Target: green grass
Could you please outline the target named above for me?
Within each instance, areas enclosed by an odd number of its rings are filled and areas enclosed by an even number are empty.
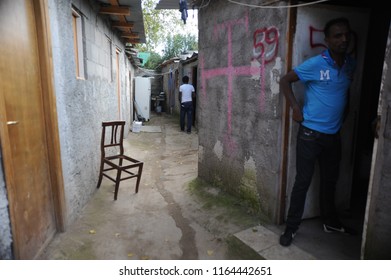
[[[209,211],[214,210],[215,215],[214,219],[224,222],[230,222],[243,227],[259,224],[259,220],[258,216],[253,214],[254,213],[245,201],[209,184],[198,178],[197,178],[189,183],[189,192],[196,197],[201,204],[203,210]]]

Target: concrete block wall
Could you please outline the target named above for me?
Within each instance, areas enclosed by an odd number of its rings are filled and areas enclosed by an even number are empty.
[[[179,62],[174,62],[166,64],[162,67],[161,71],[163,75],[162,76],[162,86],[164,93],[165,91],[166,99],[165,103],[166,113],[167,113],[171,114],[176,112],[175,108],[179,106],[178,103],[178,86],[179,82],[177,83],[178,79],[177,74],[178,73]]]
[[[48,0],[49,21],[51,30],[54,86],[54,93],[56,97],[62,166],[63,172],[66,209],[66,224],[70,224],[77,219],[82,209],[96,190],[100,160],[101,121],[120,119],[127,121],[127,133],[131,122],[131,99],[133,84],[129,72],[134,73],[134,68],[125,55],[125,46],[111,27],[107,17],[99,15],[99,2],[84,0]],[[11,224],[8,209],[8,202],[4,175],[0,165],[0,259],[12,259],[12,241]],[[72,7],[80,14],[82,19],[83,48],[85,79],[76,79],[76,68],[73,41]],[[120,82],[120,94],[117,93],[117,74]],[[117,56],[120,73],[116,73],[117,65]]]
[[[245,199],[253,211],[260,214],[266,220],[276,220],[279,185],[279,174],[281,154],[281,115],[282,99],[279,95],[279,80],[285,55],[285,34],[287,26],[287,9],[274,9],[272,13],[266,9],[255,9],[218,0],[209,2],[207,6],[199,10],[199,37],[197,118],[199,133],[199,177],[215,184],[228,191],[236,194]]]
[[[125,46],[116,35],[115,31],[111,28],[107,17],[98,14],[99,8],[98,2],[84,0],[76,1],[67,0],[59,1],[49,0],[49,13],[52,38],[55,94],[56,94],[64,184],[67,211],[66,216],[68,224],[72,223],[96,190],[100,160],[100,150],[101,122],[107,120],[122,119],[127,121],[127,132],[131,120],[130,109],[132,82],[129,77],[129,72],[134,72],[133,67],[127,59],[125,53]],[[72,8],[76,9],[82,16],[84,53],[85,79],[76,79],[75,66],[72,23]],[[119,51],[120,109],[118,107],[118,100],[116,76],[116,61],[117,57],[116,50]]]

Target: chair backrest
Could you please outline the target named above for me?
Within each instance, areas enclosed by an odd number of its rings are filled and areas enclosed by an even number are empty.
[[[111,148],[118,148],[113,150],[119,150],[119,154],[123,156],[124,150],[123,145],[124,133],[125,121],[108,121],[106,122],[102,122],[102,126],[101,149],[103,158],[106,153],[106,149]]]

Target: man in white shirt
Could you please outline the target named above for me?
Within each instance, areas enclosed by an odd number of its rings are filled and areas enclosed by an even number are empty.
[[[185,117],[187,114],[186,122],[187,120],[187,133],[189,134],[191,133],[192,121],[193,105],[193,101],[192,101],[195,96],[195,90],[193,86],[194,85],[189,84],[189,77],[187,76],[183,76],[182,80],[183,84],[179,87],[179,101],[181,105],[180,112],[180,123],[181,131],[184,132],[185,130]]]

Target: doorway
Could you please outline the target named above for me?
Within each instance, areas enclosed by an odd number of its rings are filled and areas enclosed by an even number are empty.
[[[369,27],[369,33],[367,41],[367,46],[365,56],[365,63],[363,71],[362,90],[360,101],[360,111],[357,128],[356,146],[354,166],[354,173],[352,185],[351,200],[351,213],[361,218],[361,223],[364,216],[371,168],[372,156],[375,133],[374,129],[376,125],[377,112],[383,67],[387,36],[390,24],[390,15],[385,11],[377,10],[371,17]]]
[[[0,97],[0,109],[1,121],[0,129],[1,147],[3,155],[3,164],[7,189],[13,242],[13,253],[15,259],[34,259],[50,240],[56,232],[64,230],[64,221],[63,217],[64,201],[58,133],[55,105],[52,92],[51,75],[51,69],[48,40],[48,23],[46,13],[46,1],[5,0],[0,3],[0,34],[2,41],[0,48],[0,88],[2,93]]]
[[[360,249],[366,205],[369,180],[371,170],[372,152],[375,135],[372,128],[377,115],[377,110],[386,44],[390,22],[390,16],[385,10],[357,7],[333,7],[329,10],[323,5],[319,7],[304,8],[297,11],[296,36],[300,36],[298,30],[316,30],[316,24],[322,26],[318,21],[340,16],[348,17],[353,29],[357,34],[355,41],[358,64],[356,83],[353,87],[350,115],[342,130],[343,151],[340,178],[337,187],[336,200],[338,209],[344,222],[358,231],[357,240],[346,245],[345,251],[349,258],[360,259]],[[321,222],[317,221],[319,215],[317,185],[317,177],[315,173],[312,185],[307,196],[306,212],[304,216],[307,225],[316,226],[316,229],[311,229],[306,232],[316,232],[318,238],[321,233]],[[290,191],[293,184],[295,172],[295,138],[296,132],[295,124],[291,124],[290,135],[287,177],[287,189],[286,196],[289,200]],[[333,243],[331,238],[324,238],[322,247],[331,248],[336,251],[341,250],[341,243]],[[308,38],[295,38],[293,54],[305,52],[305,47],[301,47],[297,42],[309,42]],[[292,62],[295,67],[301,58],[295,57]],[[305,245],[307,250],[311,250],[311,245]],[[285,212],[290,204],[287,200]],[[316,40],[316,36],[312,36],[310,40]],[[303,28],[302,24],[307,24],[307,28]],[[313,46],[317,44],[309,44]]]

